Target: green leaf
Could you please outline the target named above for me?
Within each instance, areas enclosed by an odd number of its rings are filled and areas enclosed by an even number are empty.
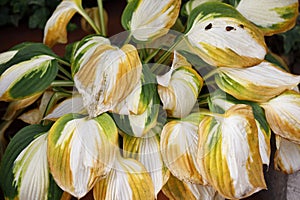
[[[45,4],[45,0],[28,0],[28,4],[30,5],[34,5],[45,6],[46,2]]]
[[[32,72],[32,73],[25,76],[11,88],[11,92],[12,97],[17,98],[22,98],[22,97],[31,95],[33,93],[37,93],[37,91],[42,91],[46,89],[51,83],[55,78],[58,70],[58,65],[57,61],[52,61],[50,62],[52,63],[47,66],[41,67],[41,69]],[[22,89],[27,91],[25,92],[21,91]]]
[[[235,7],[238,5],[241,0],[225,0],[224,2],[229,4]]]
[[[50,16],[50,12],[49,11],[46,7],[42,7],[42,8],[35,10],[33,14],[29,17],[29,25],[28,23],[29,28],[38,28],[42,29],[45,25],[49,16]]]
[[[47,55],[55,57],[57,57],[57,56],[50,48],[45,45],[41,43],[25,42],[20,44],[19,44],[11,48],[10,50],[18,50],[18,52],[12,59],[5,63],[0,64],[0,75],[6,70],[13,65],[19,63],[23,61],[30,60],[32,57],[40,55]]]
[[[278,56],[272,53],[267,53],[266,58],[265,56],[265,60],[266,60],[274,64],[284,70],[288,72],[289,72],[289,69],[285,62]],[[300,35],[299,36],[300,38]]]
[[[13,169],[14,163],[19,154],[37,137],[41,134],[47,132],[50,127],[48,126],[34,125],[30,125],[20,130],[13,138],[10,142],[6,150],[1,163],[0,170],[0,180],[1,180],[0,184],[6,198],[12,200],[10,199],[15,199],[18,194],[17,188],[14,182],[14,178]],[[55,182],[51,181],[50,184],[50,188],[52,188],[53,194],[57,194],[62,193],[58,186],[56,186]],[[55,195],[57,197],[60,195]],[[55,198],[56,199],[61,199],[60,198]]]
[[[299,46],[300,40],[300,26],[298,25],[299,26],[295,26],[293,29],[282,34],[279,34],[283,37],[284,43],[283,41],[284,47],[284,53],[287,54],[291,52],[291,51],[295,51],[300,49],[300,44]]]

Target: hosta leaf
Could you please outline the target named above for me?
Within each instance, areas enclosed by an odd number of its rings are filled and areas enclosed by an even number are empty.
[[[154,189],[152,181],[150,176],[147,172],[144,166],[139,162],[133,159],[122,158],[121,155],[118,155],[114,163],[113,168],[105,179],[103,179],[96,184],[93,190],[93,195],[95,200],[113,199],[132,200],[150,200],[154,199]]]
[[[55,120],[61,117],[66,114],[72,113],[87,114],[86,110],[83,105],[83,101],[81,95],[79,94],[74,94],[72,97],[68,98],[57,105],[44,119],[48,119]]]
[[[41,43],[25,42],[12,47],[9,51],[0,54],[0,75],[6,70],[10,67],[21,62],[29,60],[34,57],[36,56],[43,55],[48,55],[53,57],[57,57],[56,56],[49,47],[48,47]]]
[[[265,35],[269,36],[275,34],[281,33],[286,31],[292,28],[296,24],[296,20],[298,15],[298,0],[267,0],[263,1],[257,0],[241,0],[236,8],[243,15],[249,20],[255,24],[260,28],[261,28]]]
[[[228,4],[217,2],[208,2],[202,4],[192,11],[189,17],[188,22],[187,32],[185,36],[191,46],[193,51],[209,64],[214,66],[227,67],[235,67],[239,68],[251,66],[258,64],[264,59],[266,52],[266,46],[262,32],[241,15],[237,10]]]
[[[101,36],[95,35],[88,35],[79,42],[75,47],[72,54],[71,59],[72,66],[71,67],[73,77],[76,73],[77,73],[79,69],[87,63],[93,54],[97,47],[98,47],[102,45],[110,45],[110,40]]]
[[[159,107],[160,107],[158,95],[157,93],[154,93],[148,106],[146,110],[141,114],[135,115],[136,114],[124,115],[113,114],[113,117],[119,129],[123,132],[132,136],[138,137],[142,137],[151,129],[156,126],[159,112]]]
[[[266,189],[263,173],[262,163],[259,152],[257,129],[251,107],[246,105],[240,104],[241,105],[236,105],[227,110],[223,116],[208,116],[203,119],[199,126],[199,141],[197,158],[204,180],[214,187],[221,195],[229,199],[238,199],[246,197],[262,189]]]
[[[53,92],[51,91],[45,91],[42,96],[41,100],[40,100],[38,108],[35,108],[24,113],[21,116],[17,117],[26,123],[31,124],[37,124],[41,123],[41,121],[43,117],[49,103],[53,95]]]
[[[269,62],[265,61],[258,65],[251,67],[242,69],[223,67],[219,68],[219,73],[215,77],[216,82],[219,87],[224,91],[230,94],[236,98],[242,100],[246,100],[259,102],[263,102],[268,100],[272,98],[288,89],[291,89],[298,85],[300,81],[300,77],[289,73],[281,69],[275,65]]]
[[[265,58],[265,60],[269,62],[274,64],[287,72],[290,72],[290,70],[287,64],[281,57],[271,52],[268,52]]]
[[[84,9],[81,6],[81,0],[63,0],[56,8],[54,12],[48,20],[45,26],[44,33],[44,40],[43,38],[44,44],[45,44],[51,47],[57,43],[66,43],[67,41],[67,28],[66,30],[67,25],[73,16],[76,12],[80,12]]]
[[[118,143],[118,136],[117,129],[112,119],[106,114],[102,114],[96,118],[90,119],[74,114],[65,115],[55,122],[49,132],[48,141],[48,157],[51,173],[59,186],[64,190],[76,197],[80,198],[87,194],[94,186],[97,181],[107,175],[111,168],[115,158],[116,147]]]
[[[158,88],[158,92],[161,100],[163,104],[163,109],[165,109],[170,117],[174,117],[179,118],[187,116],[191,111],[197,101],[197,98],[200,92],[203,85],[203,80],[196,70],[194,70],[184,57],[179,54],[180,53],[175,52],[172,66],[169,72],[168,72],[162,76],[157,76]]]
[[[282,171],[287,174],[291,174],[300,170],[300,163],[299,159],[300,153],[300,145],[292,142],[281,137],[277,135],[276,136],[276,145],[277,149],[275,153],[274,161],[275,169]]]
[[[142,74],[140,80],[136,85],[132,92],[111,111],[115,113],[123,115],[131,115],[129,114],[139,115],[145,112],[151,102],[151,100],[156,93],[157,88],[156,85],[157,84],[154,75],[146,65],[143,65]]]
[[[165,168],[164,163],[162,159],[160,148],[160,140],[158,134],[160,134],[162,128],[157,126],[149,131],[143,138],[139,138],[130,136],[125,134],[123,138],[123,154],[125,158],[132,158],[137,160],[143,164],[150,175],[152,179],[154,185],[155,195],[157,198],[157,195],[162,188],[164,184],[165,184],[169,177],[169,171]]]
[[[279,135],[282,137],[300,144],[300,93],[293,91],[287,91],[282,94],[272,99],[267,102],[261,104],[265,111],[266,117],[269,124],[274,133]]]
[[[211,94],[210,98],[209,99],[209,107],[211,111],[219,113],[223,113],[229,109],[233,106],[237,104],[246,104],[251,106],[252,108],[255,119],[256,125],[258,129],[258,133],[259,145],[260,153],[262,160],[263,164],[269,165],[271,150],[270,140],[271,138],[271,131],[266,119],[263,109],[256,103],[247,101],[243,101],[235,99],[234,97],[219,90]]]
[[[142,65],[137,51],[135,47],[129,44],[125,44],[121,49],[117,47],[109,45],[102,45],[96,48],[92,55],[85,65],[81,67],[74,77],[75,84],[80,94],[82,95],[84,104],[90,116],[94,117],[104,112],[111,110],[120,102],[128,96],[134,88],[140,79],[142,72]]]
[[[159,1],[151,0],[131,0],[127,5],[123,13],[122,18],[122,24],[125,29],[130,31],[134,38],[139,41],[145,42],[153,40],[166,34],[169,30],[175,23],[179,13],[181,1],[179,0],[163,0]]]
[[[0,99],[4,101],[8,101],[24,99],[37,94],[44,91],[51,83],[55,78],[57,74],[58,64],[54,57],[43,55],[34,57],[30,60],[19,63],[14,65],[5,71],[0,77]]]
[[[35,102],[41,95],[41,93],[39,93],[37,94],[21,100],[18,100],[10,102],[9,106],[7,107],[6,112],[2,118],[3,120],[7,120],[8,121],[13,119],[18,110],[25,108]]]
[[[160,146],[164,162],[172,174],[180,180],[194,183],[199,184],[203,184],[202,175],[200,171],[196,162],[197,151],[198,145],[198,126],[202,117],[204,116],[199,115],[198,122],[190,121],[171,121],[166,124],[163,129],[161,135],[161,141]]]
[[[194,184],[187,182],[185,182],[181,181],[172,175],[171,175],[168,181],[164,186],[161,191],[171,200],[180,200],[184,199],[195,200],[224,200],[224,198],[219,195],[213,187]]]
[[[222,0],[189,0],[184,6],[182,12],[184,15],[189,16],[192,10],[194,9],[201,4],[207,2],[222,2]]]
[[[7,148],[2,161],[0,171],[1,187],[7,199],[48,199],[59,200],[62,194],[62,191],[56,184],[49,173],[47,158],[47,132],[50,128],[39,125],[31,125],[20,130],[13,138]]]

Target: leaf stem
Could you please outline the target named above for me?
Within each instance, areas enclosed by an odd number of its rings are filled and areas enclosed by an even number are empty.
[[[147,64],[153,57],[157,55],[157,53],[162,49],[157,49],[155,50],[149,55],[145,58],[144,63],[145,64]]]
[[[209,72],[204,76],[203,77],[204,80],[206,80],[210,78],[215,75],[215,74],[219,72],[219,68],[216,68],[214,69]]]
[[[179,36],[173,45],[166,51],[165,52],[158,60],[156,63],[151,69],[152,72],[156,71],[162,63],[164,63],[168,57],[172,54],[176,47],[183,41],[184,41],[184,37],[183,36]]]
[[[105,37],[107,36],[106,25],[105,27],[104,13],[103,4],[102,0],[97,0],[99,12],[100,20],[101,31],[103,36]]]
[[[59,65],[59,69],[68,79],[72,80],[72,76],[70,72],[69,72],[63,67]]]
[[[51,85],[53,87],[60,87],[58,86],[67,87],[72,87],[74,86],[74,82],[73,81],[65,80],[56,80],[52,82]]]
[[[96,33],[97,34],[101,34],[101,32],[94,22],[88,15],[84,10],[85,9],[78,9],[78,13],[87,21],[94,30]]]

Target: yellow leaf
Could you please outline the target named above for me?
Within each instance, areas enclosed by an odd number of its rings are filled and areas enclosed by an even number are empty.
[[[81,4],[81,0],[63,0],[56,8],[56,9],[52,15],[48,20],[45,26],[44,32],[44,36],[43,43],[51,47],[55,45],[57,43],[66,43],[67,41],[67,31],[66,29],[67,25],[75,13],[81,10],[82,10]]]
[[[211,185],[223,196],[229,199],[237,199],[244,198],[266,187],[263,174],[262,162],[259,152],[257,129],[251,107],[243,104],[238,104],[227,110],[223,116],[208,116],[203,119],[199,126],[199,141],[197,158],[204,181]]]

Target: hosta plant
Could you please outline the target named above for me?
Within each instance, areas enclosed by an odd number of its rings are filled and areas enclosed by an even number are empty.
[[[0,54],[0,100],[9,102],[1,124],[1,148],[0,185],[6,199],[54,199],[82,198],[89,193],[96,199],[110,199],[135,200],[156,199],[161,192],[170,199],[242,199],[268,187],[264,179],[263,164],[291,174],[300,170],[300,94],[297,88],[300,82],[300,76],[291,74],[281,58],[270,51],[264,37],[286,32],[295,25],[298,14],[298,0],[241,0],[237,1],[207,0],[128,0],[121,21],[125,31],[115,36],[108,37],[106,23],[107,18],[101,0],[97,0],[98,8],[84,8],[81,0],[62,0],[46,24],[42,43],[25,42]],[[67,43],[67,24],[77,12],[94,31],[79,41],[68,44],[64,58],[57,55],[50,49],[58,43]],[[15,119],[20,119],[29,124],[10,138],[5,137],[5,131]],[[275,151],[274,166],[269,166],[271,150]],[[270,144],[271,134],[276,136],[276,147]]]

